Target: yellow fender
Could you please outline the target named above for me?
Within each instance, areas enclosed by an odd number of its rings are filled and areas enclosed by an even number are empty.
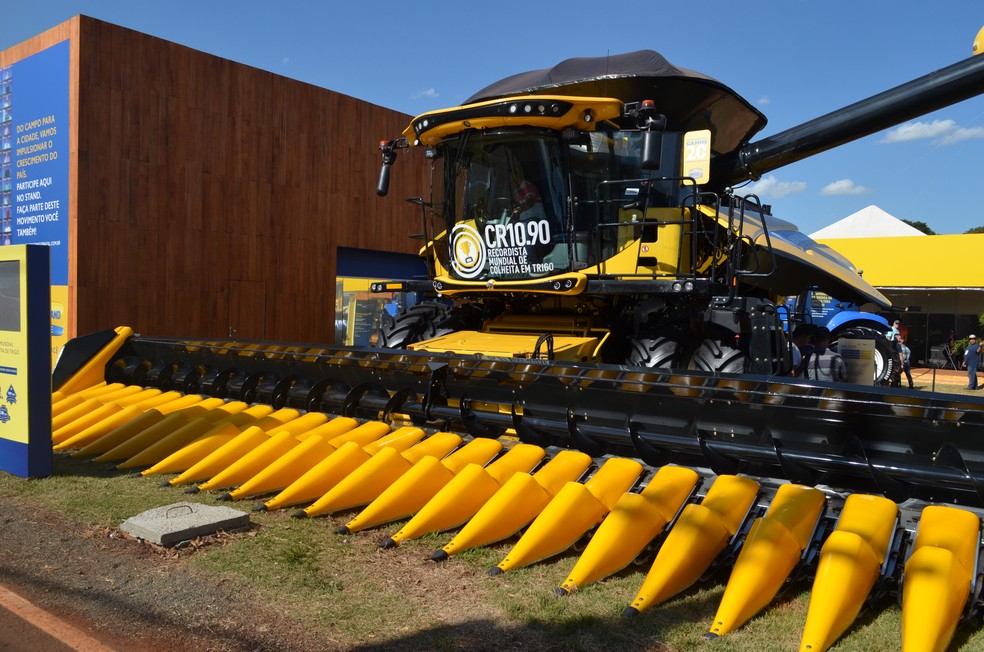
[[[536,518],[505,558],[490,570],[490,574],[498,574],[528,565],[562,552],[571,546],[591,528],[598,524],[613,507],[617,500],[637,482],[643,471],[643,466],[637,461],[625,458],[609,458],[594,475],[583,484],[572,482],[567,483]]]
[[[580,451],[563,450],[533,475],[515,474],[489,499],[450,542],[432,555],[432,559],[439,561],[473,548],[490,544],[512,536],[536,518],[565,484],[578,478],[591,466],[592,458]]]
[[[207,398],[197,395],[190,395],[184,398],[192,398],[196,400],[184,406],[180,400],[146,411],[135,418],[118,426],[98,439],[73,452],[72,456],[93,456],[105,453],[133,438],[139,436],[145,431],[170,419],[176,423],[186,423],[190,419],[208,414],[226,404],[222,398]],[[242,410],[246,408],[246,403],[240,403]],[[164,430],[165,435],[171,430]],[[150,443],[156,439],[148,439]]]
[[[355,517],[339,529],[340,533],[356,532],[405,517],[417,511],[453,479],[458,472],[469,464],[486,464],[502,450],[503,444],[497,440],[478,437],[440,461],[437,457],[426,457],[417,462],[402,476],[386,488]]]
[[[332,441],[333,438],[356,427],[358,423],[353,419],[346,417],[338,417],[298,437],[301,441],[291,450],[268,465],[228,494],[229,499],[235,500],[283,489],[338,449]],[[382,431],[388,432],[388,428]]]
[[[813,532],[826,504],[826,498],[821,490],[796,484],[786,484],[780,486],[766,514],[754,522],[742,546],[709,633],[711,637],[722,636],[738,628],[767,605],[774,597],[799,561],[804,550],[809,544]]]
[[[980,538],[981,519],[973,513],[958,508],[943,506],[928,506],[923,510],[913,546],[913,552],[905,564],[903,576],[902,623],[902,651],[943,651],[949,645],[972,589]]]
[[[679,512],[683,504],[692,494],[698,483],[699,475],[691,469],[674,466],[661,467],[641,493],[625,493],[615,504],[612,510],[600,525],[557,594],[568,594],[624,568],[652,541]]]
[[[424,438],[425,434],[420,428],[404,427],[379,438],[378,441],[363,447],[357,441],[349,441],[339,446],[336,451],[310,469],[275,496],[262,504],[266,510],[274,510],[295,504],[314,501],[329,491],[343,479],[385,447],[391,447],[399,451],[409,448]],[[380,422],[372,422],[383,426],[388,430],[389,426]],[[370,424],[363,424],[360,429]]]
[[[811,595],[805,627],[800,646],[801,652],[822,652],[828,649],[855,620],[879,576],[898,523],[899,511],[895,503],[885,497],[862,494],[852,494],[846,500],[836,527],[822,547]]]
[[[447,530],[459,526],[476,514],[479,510],[509,478],[518,473],[527,475],[546,455],[546,451],[541,447],[529,444],[519,443],[489,465],[470,464],[463,469],[413,516],[397,533],[384,540],[383,547],[397,546],[401,541],[417,538],[429,533]]]
[[[347,476],[310,506],[294,514],[298,517],[312,517],[365,505],[373,500],[421,459],[428,456],[443,457],[459,446],[462,441],[460,436],[450,433],[437,433],[401,453],[389,447],[383,449]]]
[[[662,603],[690,586],[699,579],[736,533],[752,507],[759,491],[759,484],[750,478],[731,475],[722,475],[717,477],[701,503],[686,505],[661,546],[651,568],[631,606],[625,609],[623,616],[634,616]]]

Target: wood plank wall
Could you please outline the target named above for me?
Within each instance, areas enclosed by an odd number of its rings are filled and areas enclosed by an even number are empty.
[[[322,343],[330,342],[334,333],[335,247],[342,246],[411,253],[419,246],[407,236],[419,230],[418,215],[402,198],[423,193],[423,172],[419,157],[402,157],[387,199],[375,196],[380,140],[399,136],[411,117],[338,93],[263,71],[81,15],[59,31],[78,34],[77,103],[69,116],[77,130],[75,293],[78,334],[125,324],[147,335],[257,338]]]

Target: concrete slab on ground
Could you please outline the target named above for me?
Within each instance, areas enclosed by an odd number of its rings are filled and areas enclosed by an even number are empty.
[[[249,513],[227,507],[211,506],[188,502],[182,502],[155,508],[129,518],[121,524],[121,530],[131,536],[164,546],[170,546],[202,536],[212,534],[220,530],[229,531],[248,528],[250,524]]]

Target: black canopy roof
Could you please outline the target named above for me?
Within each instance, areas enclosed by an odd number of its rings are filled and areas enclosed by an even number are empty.
[[[613,97],[625,102],[654,100],[657,110],[668,118],[668,129],[681,131],[708,128],[712,133],[714,154],[729,153],[747,141],[766,125],[766,117],[730,88],[712,78],[697,72],[675,66],[653,50],[641,50],[630,53],[600,57],[571,58],[551,68],[520,73],[491,84],[468,98],[467,104],[517,95],[544,94],[597,97]]]

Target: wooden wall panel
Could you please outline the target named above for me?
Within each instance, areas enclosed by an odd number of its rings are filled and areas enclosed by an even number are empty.
[[[78,17],[78,27],[78,133],[77,280],[79,333],[128,323],[147,335],[227,337],[231,328],[238,336],[325,343],[333,338],[335,247],[343,246],[413,253],[417,245],[406,236],[416,229],[416,214],[401,198],[422,193],[424,176],[419,167],[403,160],[386,199],[375,196],[380,140],[397,136],[409,122],[410,116],[86,17]]]

